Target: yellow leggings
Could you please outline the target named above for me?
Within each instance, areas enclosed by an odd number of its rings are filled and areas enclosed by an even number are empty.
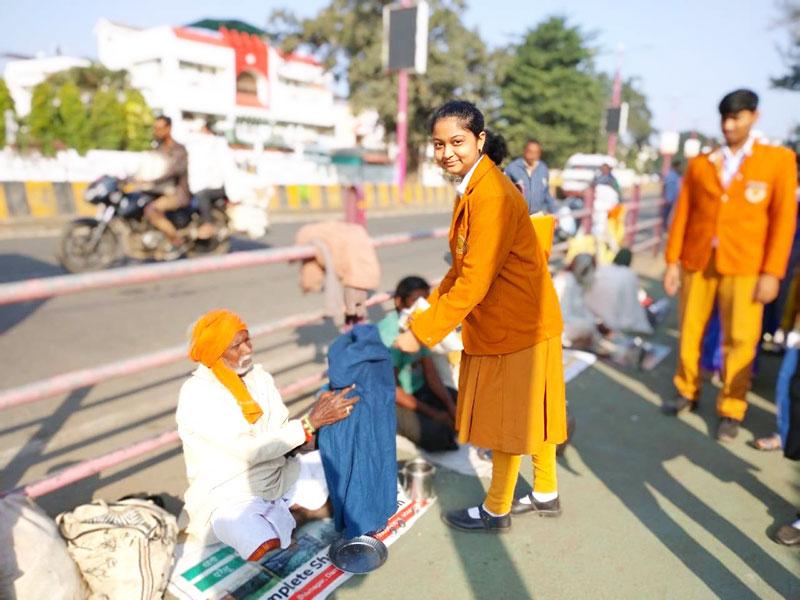
[[[486,510],[496,514],[507,514],[510,510],[522,456],[493,450],[493,470],[492,479],[485,502]],[[544,443],[540,451],[532,456],[534,483],[533,488],[535,492],[550,493],[557,491],[556,457],[556,444]]]

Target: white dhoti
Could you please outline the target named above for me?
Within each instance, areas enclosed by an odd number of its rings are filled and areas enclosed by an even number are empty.
[[[329,494],[319,451],[297,456],[300,468],[298,479],[286,492],[282,498],[270,501],[259,497],[253,497],[231,505],[220,507],[214,510],[211,516],[211,527],[216,537],[222,542],[234,548],[241,557],[247,559],[265,542],[271,539],[279,538],[281,549],[290,546],[292,532],[296,526],[296,522],[289,509],[296,505],[309,510],[318,510],[326,503]]]

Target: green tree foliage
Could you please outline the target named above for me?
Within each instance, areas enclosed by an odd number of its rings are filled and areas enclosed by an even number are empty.
[[[55,154],[55,142],[58,131],[58,112],[56,106],[56,93],[52,85],[47,82],[42,82],[34,87],[32,92],[31,109],[27,119],[28,133],[31,143],[38,146],[44,156],[51,156]]]
[[[782,21],[788,29],[790,38],[789,43],[784,52],[784,57],[786,61],[788,69],[788,73],[780,77],[772,79],[772,83],[774,87],[795,91],[800,91],[800,2],[794,2],[786,0],[783,5],[783,16]]]
[[[58,137],[66,146],[76,149],[80,154],[84,155],[91,145],[88,111],[81,98],[81,92],[77,85],[71,82],[67,82],[59,88],[57,93]]]
[[[507,50],[515,57],[507,66],[505,74],[500,83],[502,106],[499,111],[501,128],[513,153],[521,152],[527,138],[535,136],[542,144],[548,161],[554,166],[562,166],[568,156],[575,152],[595,151],[603,110],[607,101],[602,84],[594,70],[592,55],[587,36],[577,27],[569,26],[564,17],[551,17],[527,33],[520,44]]]
[[[6,127],[6,120],[5,118],[6,112],[10,110],[14,115],[16,114],[14,101],[4,80],[0,78],[0,149],[5,148],[7,134]]]
[[[111,70],[99,64],[93,64],[87,67],[76,67],[50,75],[45,81],[59,91],[67,89],[71,108],[68,116],[61,108],[58,135],[66,145],[76,148],[83,153],[87,148],[122,149],[137,151],[148,149],[150,144],[153,115],[142,94],[130,86],[129,75],[125,70]],[[88,99],[89,108],[88,125],[82,123],[79,115],[86,114],[85,103],[83,114],[73,100]],[[72,116],[76,116],[78,121],[70,123]]]
[[[122,92],[130,87],[129,74],[124,70],[111,70],[98,63],[94,63],[87,67],[75,67],[49,75],[46,81],[50,83],[54,88],[58,88],[67,83],[75,84],[80,89],[82,93],[91,96],[101,89],[107,89]]]
[[[300,21],[283,11],[278,15],[280,24],[273,36],[282,41],[286,51],[301,46],[311,49],[332,71],[337,80],[347,82],[352,107],[356,112],[370,108],[375,108],[387,133],[393,133],[396,127],[397,105],[397,75],[386,75],[381,62],[382,36],[382,9],[389,0],[332,0],[314,17]],[[460,20],[466,6],[464,0],[431,0],[430,5],[428,66],[426,75],[409,74],[408,142],[410,171],[416,167],[428,139],[428,118],[438,105],[456,96],[482,104],[489,93],[491,72],[487,69],[488,53],[477,32],[467,29]],[[287,31],[294,23],[295,32]]]
[[[125,92],[123,106],[125,121],[125,149],[133,151],[142,151],[147,150],[151,147],[152,135],[152,127],[154,119],[153,113],[140,92],[134,89],[129,89]]]
[[[125,111],[116,91],[107,89],[97,91],[92,100],[90,114],[90,127],[92,139],[93,148],[116,150],[122,149],[124,145],[126,130]]]

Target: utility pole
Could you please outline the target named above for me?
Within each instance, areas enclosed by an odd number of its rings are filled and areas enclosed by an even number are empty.
[[[621,43],[617,49],[618,59],[613,86],[612,99],[611,107],[616,109],[620,108],[621,104],[622,82],[621,70],[624,52],[624,47]],[[609,133],[608,137],[607,154],[614,158],[616,151],[618,135],[615,131],[614,133]]]
[[[399,197],[398,200],[401,204],[405,197],[404,193],[407,170],[407,153],[408,113],[408,87],[409,81],[407,68],[402,68],[398,70],[398,108],[396,130],[396,137],[398,146],[397,169],[397,180]],[[411,0],[402,0],[402,6],[407,7],[411,5]]]

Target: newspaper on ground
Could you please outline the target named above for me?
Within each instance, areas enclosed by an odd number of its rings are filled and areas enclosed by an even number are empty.
[[[168,588],[169,593],[181,600],[320,600],[326,598],[337,588],[353,576],[334,567],[328,555],[328,547],[339,537],[330,518],[307,523],[296,531],[292,544],[288,548],[268,553],[260,562],[248,562],[239,557],[233,549],[221,543],[203,546],[189,542],[179,544],[176,550],[176,562]],[[389,546],[408,531],[430,507],[433,500],[410,501],[399,491],[397,512],[390,519],[386,528],[374,536]]]

